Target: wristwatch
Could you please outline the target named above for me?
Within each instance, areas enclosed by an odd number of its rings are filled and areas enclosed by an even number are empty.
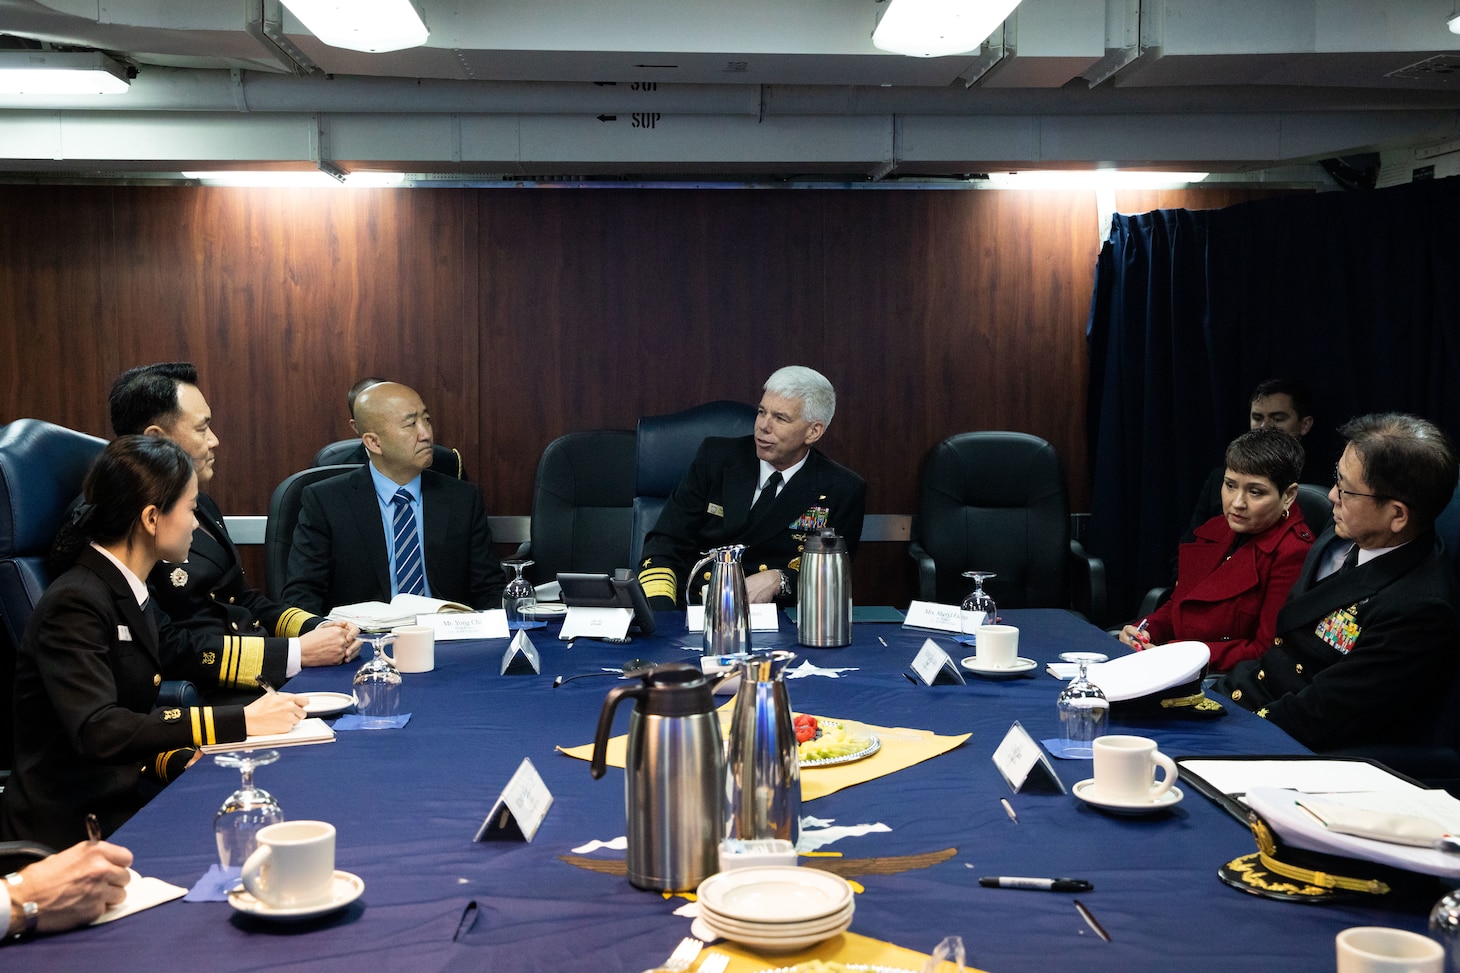
[[[18,872],[13,872],[6,875],[4,880],[10,888],[12,903],[12,913],[18,902],[23,920],[23,927],[14,933],[14,938],[19,938],[33,934],[36,930],[39,919],[39,908],[36,902],[18,899],[15,894],[23,883],[24,879]]]
[[[778,573],[780,577],[779,597],[789,597],[793,594],[790,576],[786,570],[782,569],[778,569]]]

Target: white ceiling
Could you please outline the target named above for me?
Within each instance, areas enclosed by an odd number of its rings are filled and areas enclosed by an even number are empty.
[[[126,96],[36,100],[0,96],[0,172],[123,176],[239,164],[310,167],[322,160],[350,169],[397,169],[436,178],[518,178],[567,173],[589,178],[898,180],[1014,169],[1118,165],[1255,174],[1373,150],[1441,153],[1460,137],[1460,38],[1444,27],[1455,0],[1027,0],[978,53],[932,60],[885,55],[870,45],[881,4],[862,0],[420,0],[431,37],[426,47],[375,56],[323,46],[274,0],[0,0],[0,46],[60,45],[108,51],[134,65],[138,74]]]

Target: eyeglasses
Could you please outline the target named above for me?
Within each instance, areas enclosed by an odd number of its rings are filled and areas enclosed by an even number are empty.
[[[1336,464],[1333,471],[1334,488],[1338,496],[1338,501],[1342,503],[1345,497],[1365,497],[1377,500],[1385,499],[1384,495],[1347,490],[1338,485],[1340,481],[1339,469]]]

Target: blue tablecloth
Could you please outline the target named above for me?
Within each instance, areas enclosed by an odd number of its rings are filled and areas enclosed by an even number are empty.
[[[338,827],[337,866],[364,878],[364,896],[341,914],[297,925],[271,924],[238,914],[227,904],[174,902],[119,922],[5,949],[4,960],[50,971],[363,970],[637,971],[662,959],[690,924],[670,913],[685,900],[636,890],[621,876],[585,870],[563,860],[575,846],[624,834],[622,771],[591,781],[587,764],[553,750],[590,741],[609,678],[586,678],[552,689],[552,679],[637,657],[661,662],[699,657],[679,615],[664,615],[658,635],[623,646],[579,640],[571,649],[554,637],[558,626],[531,633],[544,658],[540,676],[499,676],[504,641],[438,643],[436,671],[405,676],[403,707],[414,715],[402,731],[342,733],[333,744],[284,750],[280,762],[258,771],[258,783],[278,797],[288,817],[329,819]],[[989,757],[1015,718],[1037,739],[1056,735],[1058,682],[1039,669],[1029,678],[930,688],[909,683],[902,674],[926,635],[883,624],[858,624],[848,649],[798,649],[819,665],[857,667],[838,679],[807,677],[788,684],[796,709],[973,737],[947,755],[806,804],[802,813],[846,825],[881,822],[892,830],[843,840],[828,848],[851,860],[956,851],[938,865],[886,874],[868,864],[852,931],[926,952],[949,933],[963,936],[972,966],[994,971],[1332,969],[1334,934],[1349,925],[1378,924],[1421,930],[1432,898],[1324,906],[1278,904],[1225,887],[1215,876],[1221,863],[1256,849],[1246,828],[1187,786],[1183,802],[1168,813],[1139,819],[1110,816],[1068,796],[1011,794]],[[135,851],[139,871],[188,887],[216,860],[210,823],[218,806],[237,783],[237,773],[204,761],[189,771],[114,836]],[[1277,728],[1229,704],[1230,716],[1211,722],[1160,721],[1111,727],[1154,737],[1169,755],[1305,752]],[[485,813],[523,757],[531,757],[555,799],[533,843],[471,843]],[[1010,611],[1006,620],[1021,628],[1020,655],[1045,661],[1075,647],[1119,652],[1118,643],[1075,617],[1059,611]],[[1068,895],[979,888],[982,875],[1070,876],[1091,880],[1096,890],[1080,896],[1114,939],[1103,943],[1083,924]],[[349,691],[351,667],[305,671],[287,689]],[[755,645],[795,647],[794,628],[783,619],[780,633],[754,636]],[[1088,763],[1054,761],[1067,787],[1089,775]],[[935,640],[956,659],[971,652],[941,636]],[[1015,826],[998,802],[1008,796],[1020,816]],[[610,862],[623,854],[599,851],[588,857]]]

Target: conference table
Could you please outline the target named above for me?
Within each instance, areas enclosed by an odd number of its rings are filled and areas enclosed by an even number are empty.
[[[592,781],[588,764],[556,749],[590,743],[611,675],[581,678],[553,688],[553,679],[641,658],[660,662],[697,660],[700,636],[686,632],[683,614],[663,613],[656,633],[626,645],[557,639],[558,622],[529,632],[543,659],[538,675],[500,675],[505,640],[437,642],[435,671],[404,676],[402,709],[412,715],[402,729],[339,732],[334,743],[286,749],[257,775],[291,819],[323,819],[337,825],[337,866],[364,879],[364,895],[339,913],[299,923],[268,922],[236,911],[226,902],[171,902],[113,923],[38,940],[2,953],[6,969],[191,971],[202,970],[638,971],[662,961],[689,928],[684,897],[637,890],[623,877],[623,851],[582,847],[624,835],[623,770]],[[838,649],[799,648],[792,623],[782,613],[779,632],[754,633],[754,646],[790,648],[820,668],[842,670],[788,681],[793,708],[822,716],[971,737],[941,756],[802,804],[802,815],[840,826],[885,826],[826,846],[859,889],[851,932],[926,953],[947,935],[963,937],[970,967],[991,971],[1333,969],[1335,933],[1349,926],[1378,924],[1423,931],[1427,909],[1443,892],[1314,906],[1271,901],[1227,887],[1216,876],[1222,863],[1256,849],[1248,828],[1182,781],[1182,802],[1149,817],[1114,816],[1065,794],[1013,792],[990,758],[1015,719],[1037,740],[1057,736],[1056,698],[1062,686],[1041,665],[1072,649],[1125,651],[1113,638],[1065,611],[1006,611],[1004,620],[1020,629],[1019,653],[1042,664],[1027,677],[930,686],[908,680],[909,663],[928,637],[956,659],[972,653],[951,638],[889,624],[856,624],[851,646]],[[189,888],[216,862],[212,816],[239,776],[205,758],[164,791],[112,838],[134,850],[138,871]],[[1213,721],[1113,719],[1109,730],[1151,736],[1169,756],[1307,752],[1279,729],[1227,702],[1228,716]],[[472,841],[487,812],[523,758],[530,759],[554,798],[533,841]],[[1083,921],[1068,894],[981,888],[978,878],[997,875],[1082,877],[1095,888],[1078,896],[1111,937],[1102,942]],[[348,692],[355,665],[304,671],[286,689]],[[1091,775],[1089,761],[1052,761],[1067,788]],[[1011,821],[999,799],[1008,798],[1019,820]],[[616,720],[616,733],[627,727],[626,705]],[[766,969],[789,962],[767,954]]]

